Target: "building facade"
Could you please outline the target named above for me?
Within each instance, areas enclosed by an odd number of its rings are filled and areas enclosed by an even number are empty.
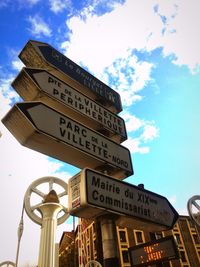
[[[178,247],[180,258],[159,264],[153,266],[158,267],[200,267],[200,227],[194,224],[188,216],[180,216],[177,222],[172,230],[157,232],[151,232],[150,228],[146,231],[140,230],[139,225],[133,229],[129,227],[124,227],[116,226],[116,232],[118,244],[118,252],[119,262],[121,267],[131,267],[128,249],[130,247],[168,236],[173,235]],[[101,239],[101,231],[99,223],[82,219],[81,224],[74,233],[64,232],[60,242],[59,257],[59,267],[78,267],[81,262],[85,265],[89,260],[96,260],[102,263],[103,261],[103,257]]]

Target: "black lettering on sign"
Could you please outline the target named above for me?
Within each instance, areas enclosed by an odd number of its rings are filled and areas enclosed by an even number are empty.
[[[134,195],[133,191],[132,193],[128,188],[126,191],[125,189],[125,196],[128,198],[133,199]]]
[[[105,181],[101,181],[101,179],[100,178],[93,175],[92,180],[92,186],[94,186],[98,188],[102,189],[106,191],[119,194],[120,192],[120,188],[113,182],[106,181],[105,183]]]
[[[114,162],[124,167],[125,168],[129,167],[128,166],[128,163],[125,161],[121,159],[120,158],[113,155],[112,160]]]
[[[48,45],[44,46],[45,45],[39,45],[38,48],[46,60],[55,67],[63,72],[81,84],[86,86],[89,90],[94,92],[97,96],[101,97],[106,100],[113,104],[113,105],[116,109],[118,112],[122,111],[121,99],[118,93],[112,89],[92,75],[72,61],[63,55],[52,47]]]
[[[138,201],[144,203],[144,204],[148,204],[149,206],[149,196],[145,194],[139,193],[138,194]]]

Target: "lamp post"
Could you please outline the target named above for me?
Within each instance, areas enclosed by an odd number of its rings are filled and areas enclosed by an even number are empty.
[[[86,265],[85,267],[102,267],[102,266],[98,261],[94,260],[90,260]]]
[[[196,195],[192,197],[188,200],[187,206],[188,212],[192,220],[199,226],[200,226],[200,204],[199,205],[198,201],[200,202],[200,195]]]
[[[9,266],[15,267],[15,263],[14,263],[10,261],[5,261],[0,263],[0,267],[11,267]]]
[[[66,196],[68,193],[67,184],[63,181],[55,177],[43,177],[35,181],[30,185],[25,194],[24,200],[25,208],[27,215],[37,224],[41,225],[40,246],[39,252],[38,267],[46,267],[55,266],[55,243],[56,231],[57,225],[61,224],[67,219],[69,215],[65,206],[60,203],[61,198]],[[41,200],[38,203],[33,205],[31,202],[35,195]],[[55,184],[63,190],[58,194],[54,189]],[[42,192],[45,190],[44,185],[48,183],[47,193]]]

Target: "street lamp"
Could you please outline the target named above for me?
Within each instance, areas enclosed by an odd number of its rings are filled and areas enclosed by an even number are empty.
[[[200,226],[200,204],[198,203],[200,200],[200,195],[196,195],[194,196],[189,199],[187,204],[188,212],[193,221],[199,226]]]
[[[25,194],[24,201],[25,208],[26,212],[30,219],[41,226],[40,247],[39,252],[38,267],[46,267],[55,266],[55,241],[56,231],[57,225],[61,224],[66,221],[69,216],[68,210],[65,205],[61,203],[62,198],[68,196],[68,188],[67,183],[60,179],[55,177],[44,177],[38,179],[31,184],[28,188]],[[60,189],[60,193],[57,193],[58,188]]]
[[[14,263],[10,261],[5,261],[0,263],[0,267],[11,267],[9,266],[15,267],[15,263]]]

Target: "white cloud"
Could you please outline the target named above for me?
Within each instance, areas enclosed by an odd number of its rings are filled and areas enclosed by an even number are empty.
[[[71,7],[71,0],[49,0],[50,7],[51,11],[57,14],[57,13],[61,12],[65,9],[70,9]]]
[[[175,205],[177,201],[177,196],[175,195],[171,196],[168,197],[169,202],[173,205]]]
[[[111,66],[107,67],[104,73],[103,78],[106,83],[111,83],[113,88],[119,92],[122,100],[122,105],[129,106],[135,102],[142,99],[142,96],[138,94],[151,80],[152,82],[151,75],[151,71],[154,66],[150,63],[143,61],[144,62],[139,61],[137,57],[129,52],[127,52],[126,58],[116,59]]]
[[[155,139],[159,137],[159,129],[155,126],[155,122],[153,121],[149,121],[140,119],[135,116],[130,114],[131,113],[126,113],[122,114],[122,116],[125,121],[127,132],[132,135],[122,144],[125,146],[129,149],[131,153],[138,153],[145,154],[150,152],[150,147],[146,145],[149,141],[153,141]],[[136,137],[132,137],[133,134]]]
[[[24,65],[21,60],[17,59],[15,60],[13,60],[11,64],[12,64],[13,69],[19,71],[24,67]]]
[[[133,138],[129,137],[128,140],[127,140],[122,144],[129,149],[130,153],[133,153],[146,154],[150,152],[150,148],[147,146],[143,146],[142,141],[141,142],[140,138]]]
[[[40,2],[42,0],[16,0],[18,8],[28,8],[32,7]],[[10,0],[6,1],[10,4],[16,4],[12,2],[15,2],[11,0]]]
[[[38,4],[37,3],[41,0],[28,0],[28,2],[32,5]]]
[[[200,33],[198,23],[199,25],[199,18],[200,2],[199,0],[185,1],[179,1],[181,0],[174,1],[159,1],[159,6],[158,11],[162,16],[166,16],[167,21],[166,30],[165,34],[163,35],[162,44],[164,48],[164,55],[174,54],[175,56],[174,63],[180,65],[187,65],[192,71],[199,70],[200,66],[200,53],[198,52],[200,45]]]
[[[198,11],[200,8],[200,4],[199,0],[184,1],[176,0],[164,1],[148,0],[150,1],[143,0],[137,1],[127,0],[124,5],[117,5],[112,11],[101,16],[96,15],[88,8],[83,11],[80,16],[76,16],[67,21],[67,25],[71,31],[70,40],[62,43],[62,47],[68,56],[77,62],[82,62],[99,77],[106,66],[110,66],[118,58],[126,58],[126,53],[128,49],[146,50],[149,51],[162,47],[164,55],[174,55],[174,64],[186,64],[192,71],[200,62],[200,56],[199,52],[200,42],[200,34],[198,24]]]
[[[1,8],[5,7],[9,4],[10,0],[1,0],[0,3],[0,8]]]
[[[3,116],[8,109],[12,101],[13,101],[17,102],[15,101],[19,100],[19,96],[14,90],[10,90],[10,88],[11,84],[14,79],[14,77],[13,75],[9,75],[9,77],[5,78],[1,78],[0,81],[0,104],[1,102],[0,109],[0,119],[2,115]]]
[[[159,130],[160,129],[156,128],[155,123],[154,121],[143,120],[136,117],[136,116],[124,111],[122,114],[123,119],[125,120],[126,128],[128,132],[133,132],[143,128],[143,132],[142,137],[145,141],[153,138],[157,138],[159,135]]]
[[[154,14],[152,6],[152,1],[127,1],[123,6],[119,5],[112,12],[104,14],[103,16],[99,16],[88,13],[86,18],[84,20],[80,17],[74,17],[67,22],[67,24],[71,31],[70,42],[66,42],[61,46],[66,49],[67,55],[77,61],[82,61],[92,70],[97,74],[102,73],[105,66],[109,66],[118,58],[126,58],[127,49],[134,49],[132,48],[140,49],[144,48],[147,42],[146,38],[150,35],[152,30],[150,22],[155,24],[159,29],[163,26],[159,18]],[[144,18],[141,17],[144,13]]]
[[[24,0],[26,1],[22,0],[18,0],[19,2],[20,3],[27,6],[27,5],[32,6],[36,5],[37,3],[41,1],[42,0]]]
[[[158,137],[159,137],[159,133],[158,128],[157,128],[153,125],[145,125],[144,127],[144,131],[141,137],[145,142],[150,141]]]
[[[46,36],[50,37],[51,35],[51,30],[47,23],[43,21],[43,19],[38,15],[34,15],[36,16],[30,16],[29,15],[28,20],[31,24],[31,28],[29,29],[32,35],[36,36],[34,37]]]
[[[135,131],[139,129],[144,125],[144,121],[140,119],[135,116],[128,113],[124,113],[122,116],[125,121],[127,132],[130,132]]]

